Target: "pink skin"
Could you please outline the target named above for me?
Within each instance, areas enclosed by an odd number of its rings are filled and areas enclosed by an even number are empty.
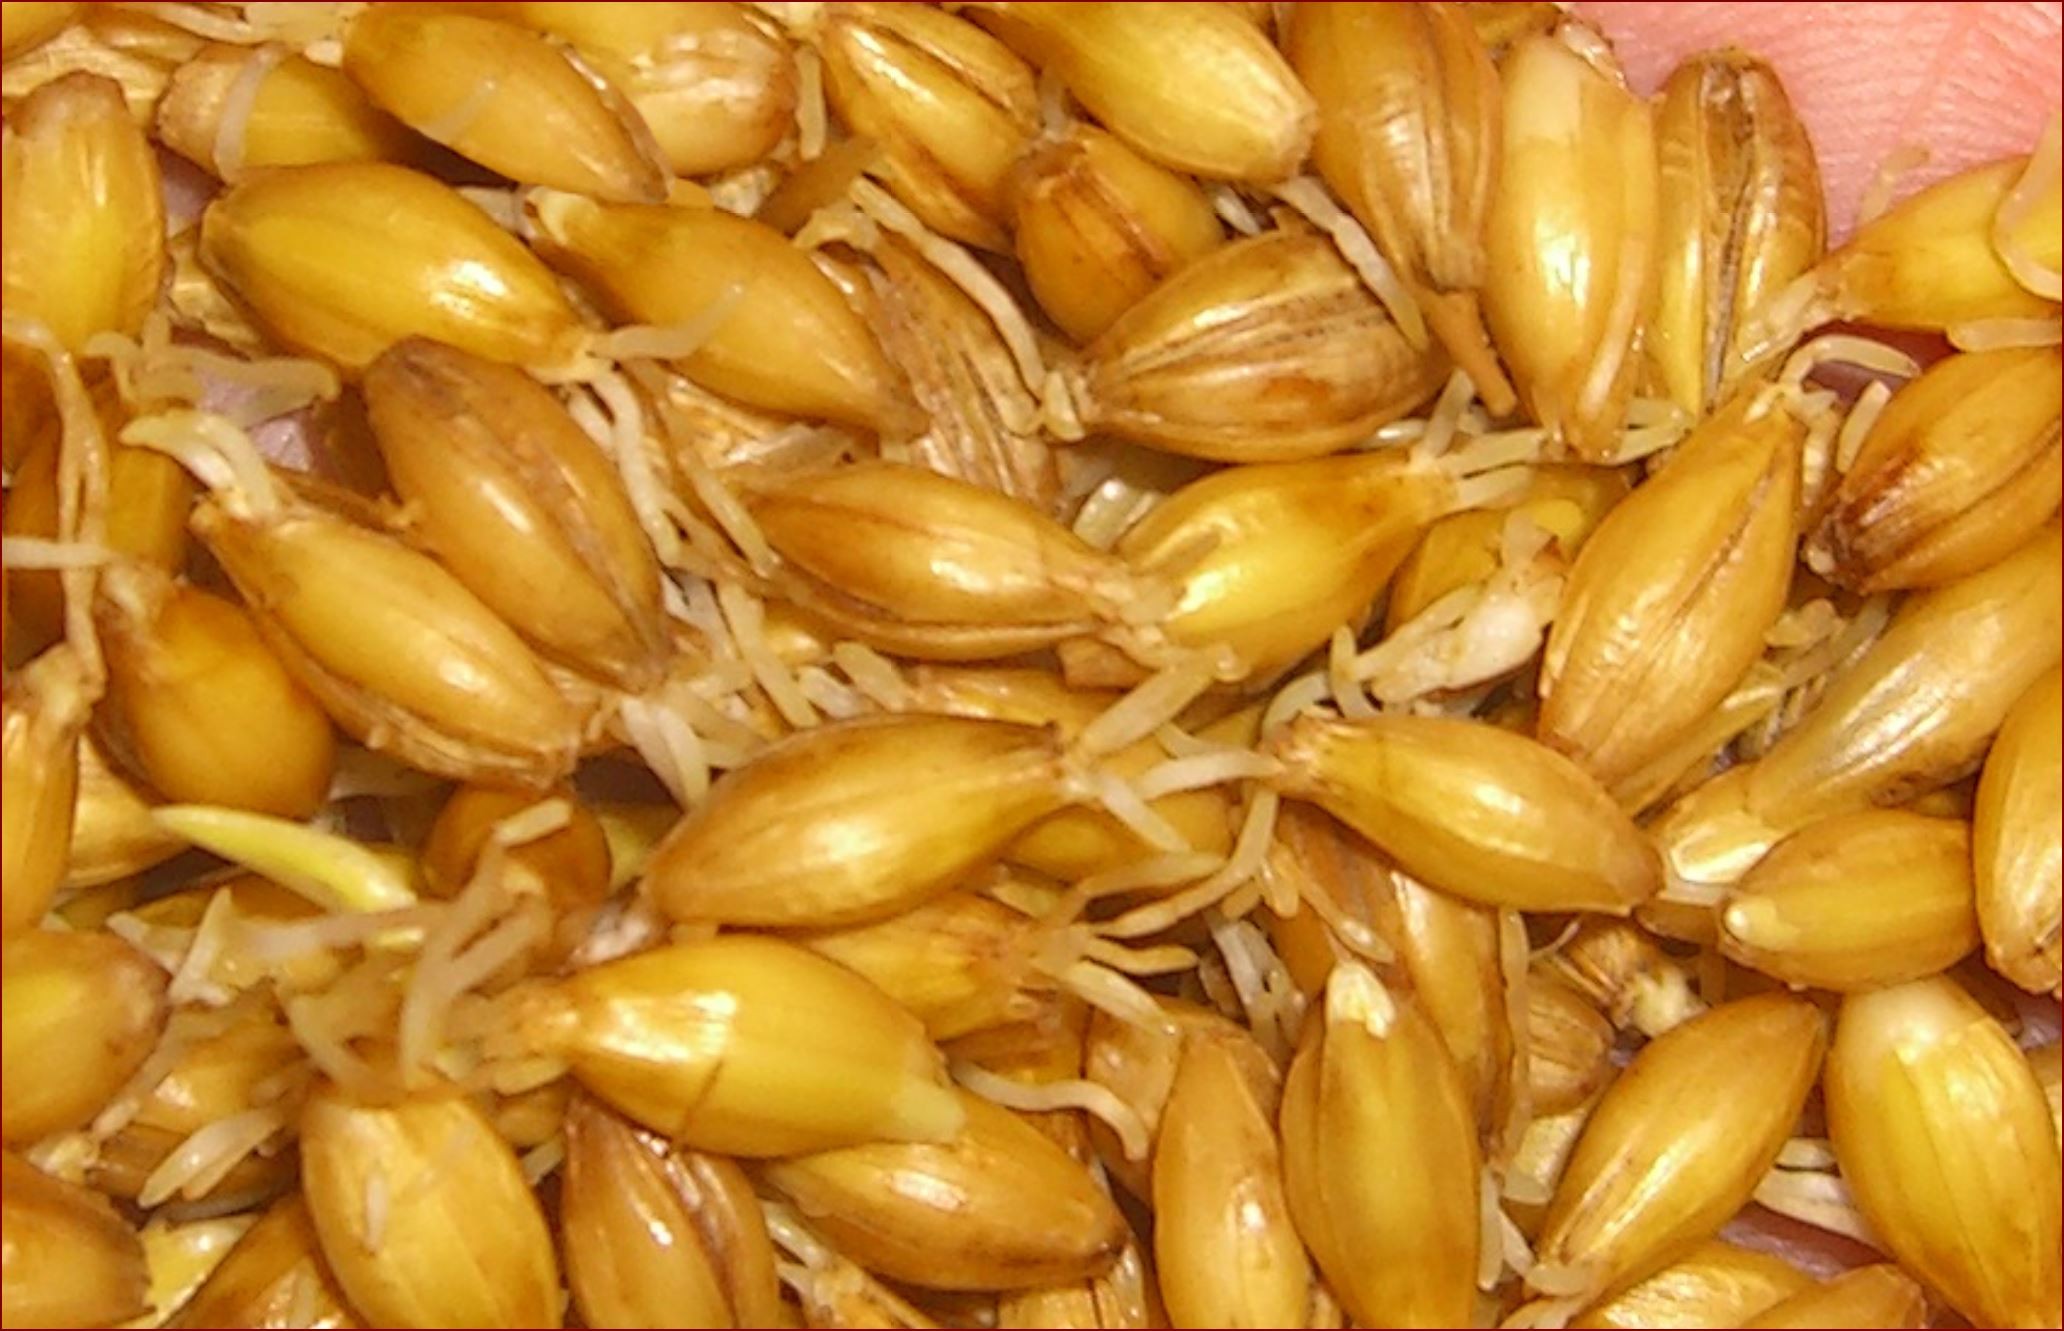
[[[1575,7],[1611,36],[1637,91],[1653,92],[1683,56],[1732,44],[1762,55],[1777,70],[1815,142],[1829,200],[1830,240],[1837,241],[1855,225],[1857,205],[1888,155],[1909,144],[1923,144],[1931,151],[1928,164],[1899,179],[1899,196],[1964,167],[2028,151],[2064,97],[2064,5],[2057,0],[1999,0],[1965,3],[1722,2],[1715,0],[1658,3],[1645,0],[1583,0]]]

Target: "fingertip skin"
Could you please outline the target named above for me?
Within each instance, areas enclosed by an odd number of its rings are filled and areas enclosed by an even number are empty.
[[[1776,68],[1813,138],[1829,200],[1829,241],[1837,244],[1856,225],[1858,205],[1887,156],[1906,144],[1927,144],[1930,160],[1899,180],[1901,197],[1966,166],[2028,151],[2064,96],[2064,4],[2054,0],[1991,0],[1953,5],[1907,3],[1847,4],[1817,0],[1745,5],[1716,0],[1664,3],[1653,0],[1583,0],[1575,8],[1611,36],[1636,91],[1652,93],[1684,56],[1730,44],[1757,52]]]

